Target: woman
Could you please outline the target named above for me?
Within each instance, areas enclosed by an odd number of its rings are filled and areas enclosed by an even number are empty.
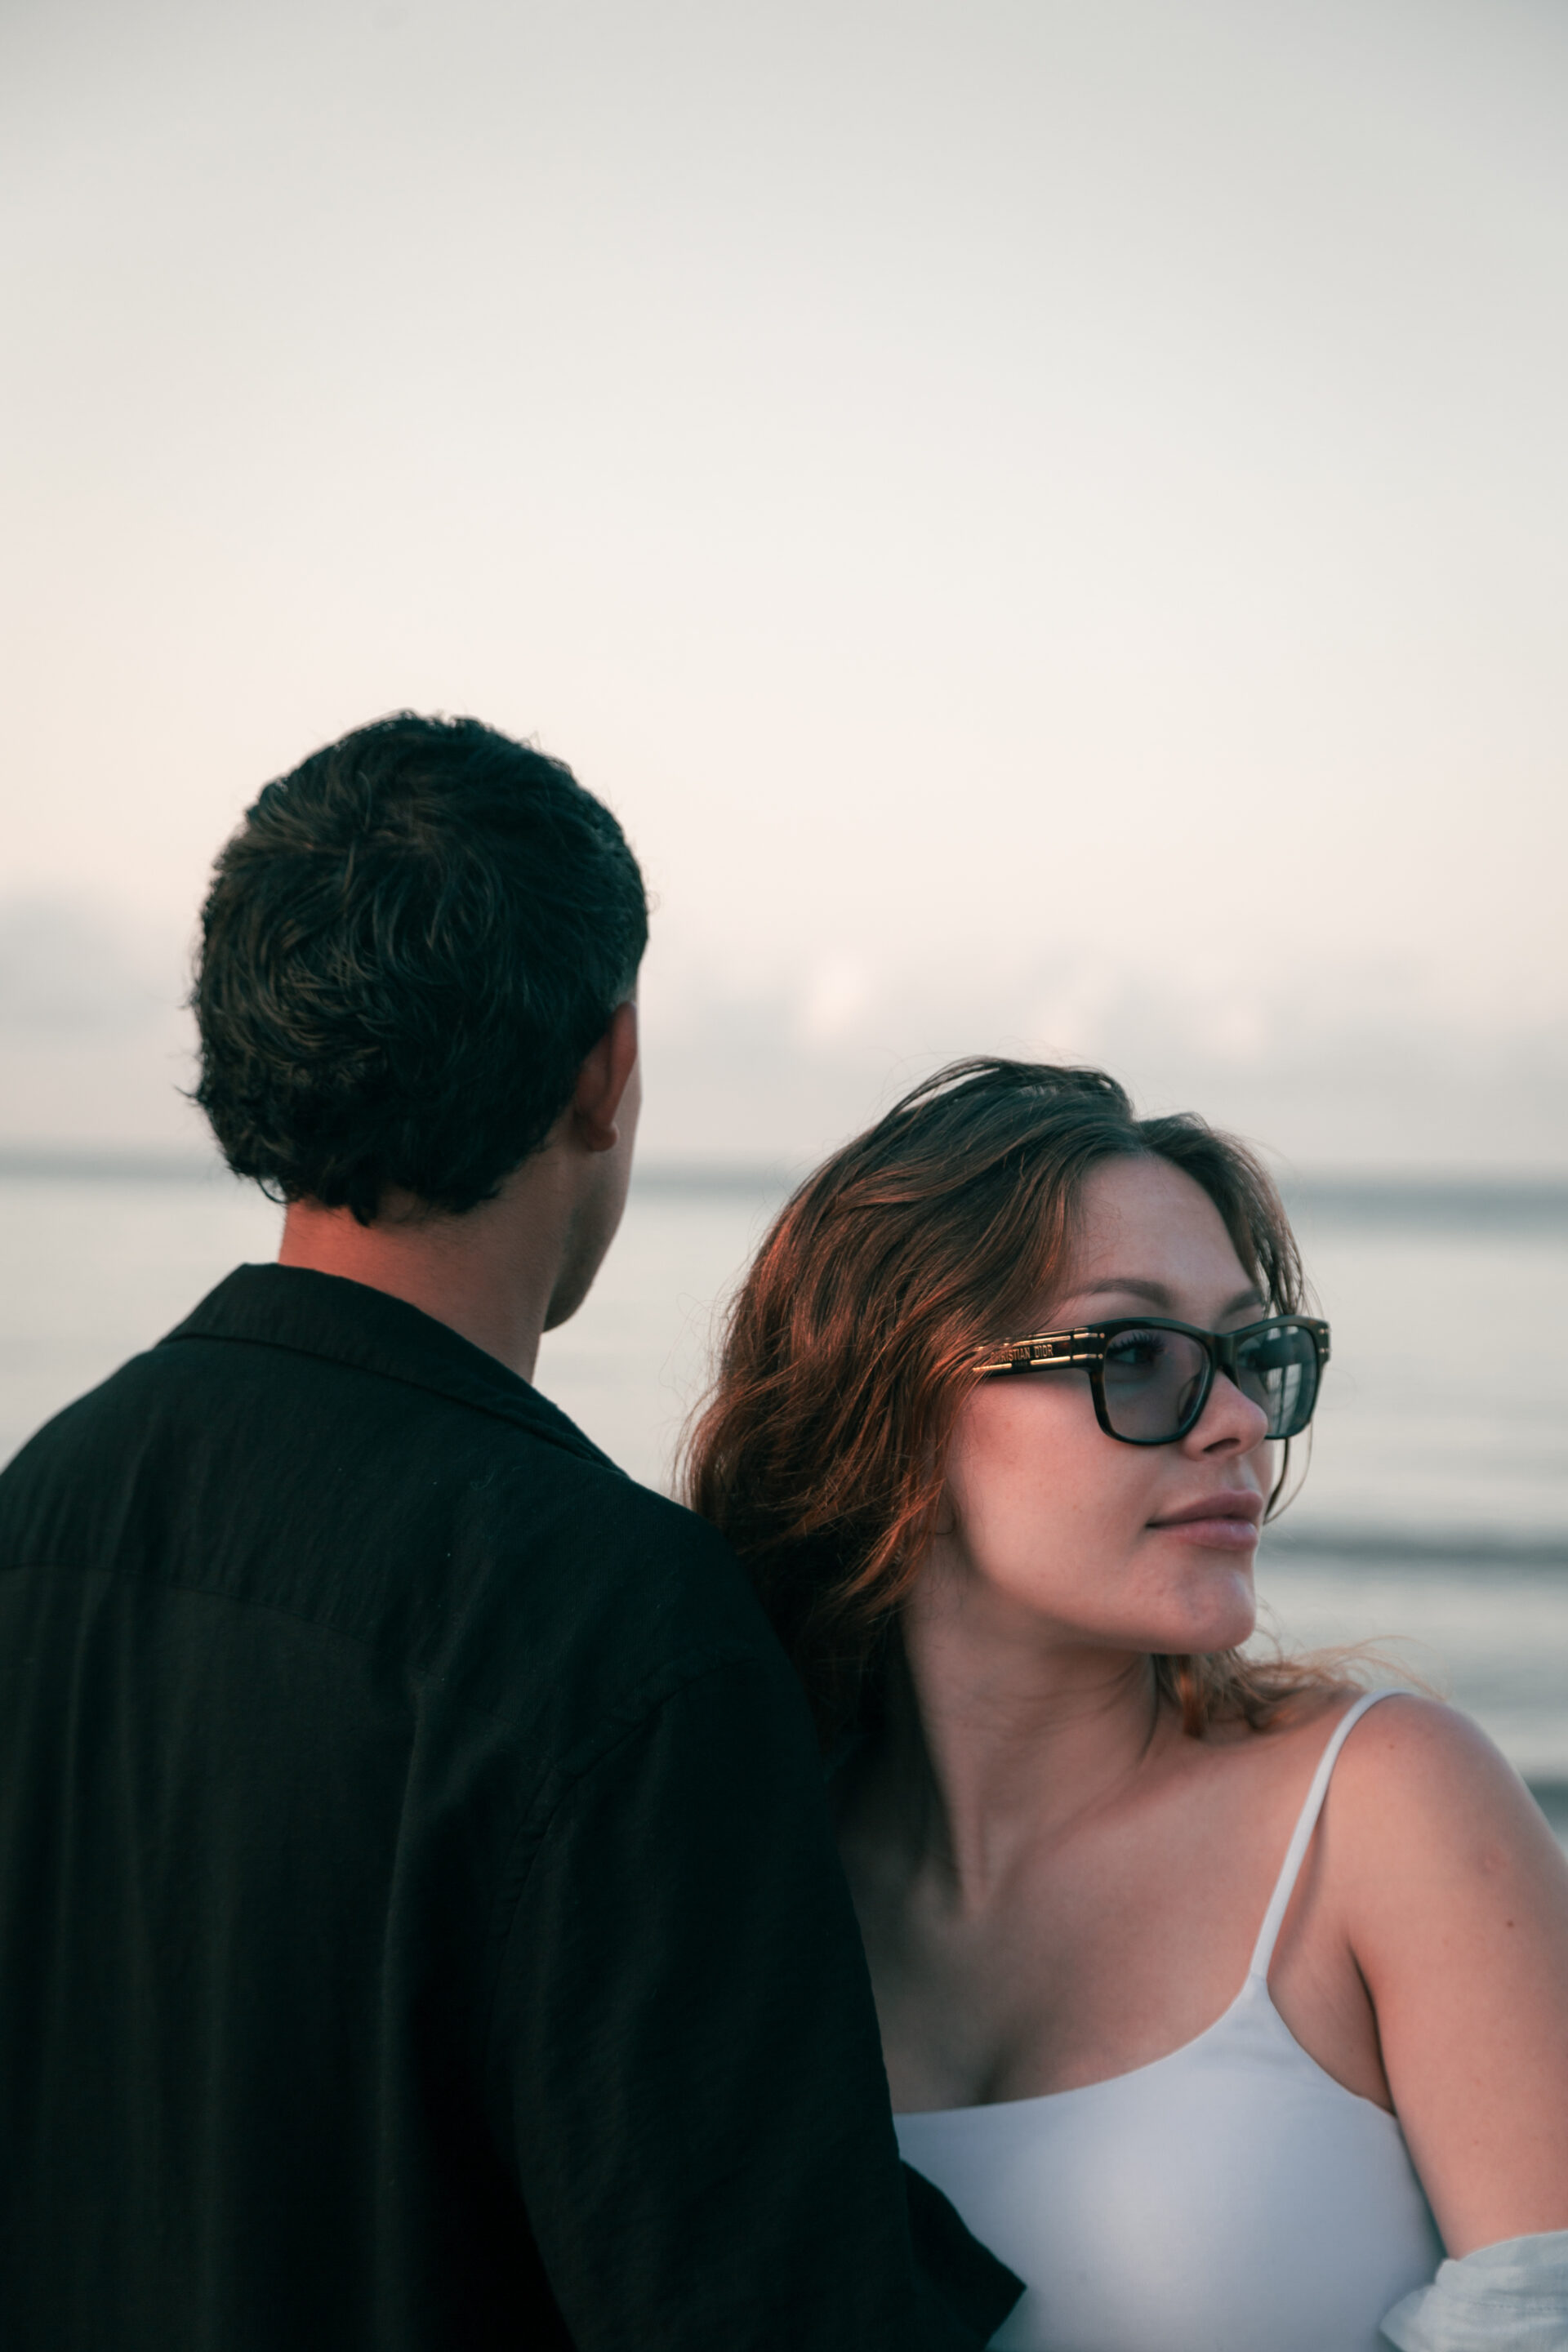
[[[844,1858],[866,1940],[901,2147],[1028,2285],[996,2344],[1098,2352],[1371,2352],[1392,2305],[1394,2341],[1458,2343],[1479,2294],[1482,2343],[1568,2343],[1568,2299],[1546,2335],[1508,2334],[1519,2277],[1542,2309],[1567,2278],[1568,2108],[1568,1865],[1513,1772],[1465,1718],[1420,1696],[1360,1691],[1340,1664],[1251,1656],[1257,1535],[1312,1409],[1329,1334],[1306,1316],[1295,1244],[1273,1185],[1247,1152],[1188,1116],[1138,1121],[1115,1082],[1095,1072],[980,1060],[942,1072],[809,1179],[779,1217],[734,1305],[718,1387],[691,1443],[690,1496],[737,1548],[805,1683],[831,1761]],[[1484,1300],[1472,1300],[1455,1333],[1485,1378]]]

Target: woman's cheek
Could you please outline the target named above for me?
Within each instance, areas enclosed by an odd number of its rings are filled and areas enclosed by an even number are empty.
[[[1155,1476],[1148,1456],[1109,1441],[1094,1421],[1087,1395],[1078,1396],[1068,1384],[993,1383],[972,1398],[956,1427],[948,1463],[948,1505],[961,1549],[973,1572],[1036,1606],[1080,1608],[1089,1598],[1098,1614],[1124,1572],[1152,1510]]]
[[[1116,1514],[1106,1507],[1109,1499],[1092,1480],[1086,1485],[1071,1459],[1044,1458],[1038,1449],[1020,1444],[1014,1434],[991,1433],[969,1453],[949,1482],[956,1531],[972,1569],[994,1584],[1041,1606],[1066,1599],[1087,1575],[1091,1580],[1104,1575],[1107,1551],[1125,1551],[1128,1545]]]

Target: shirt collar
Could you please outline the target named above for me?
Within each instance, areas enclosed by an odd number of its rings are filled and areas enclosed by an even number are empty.
[[[534,1436],[608,1467],[616,1467],[563,1412],[507,1366],[424,1311],[375,1288],[345,1278],[294,1266],[243,1265],[234,1271],[160,1345],[195,1339],[247,1342],[313,1356],[413,1385],[522,1427]]]

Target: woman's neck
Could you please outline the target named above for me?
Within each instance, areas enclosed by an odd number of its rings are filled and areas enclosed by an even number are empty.
[[[1145,1655],[1097,1648],[1029,1626],[981,1625],[971,1613],[921,1596],[917,1587],[889,1677],[884,1732],[857,1776],[852,1803],[856,1834],[870,1836],[895,1868],[947,1881],[948,1900],[982,1909],[1027,1856],[1065,1837],[1140,1777],[1178,1728],[1159,1702],[1151,1659]]]

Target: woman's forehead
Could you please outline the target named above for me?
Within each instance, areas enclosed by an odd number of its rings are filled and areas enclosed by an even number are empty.
[[[1220,1286],[1228,1292],[1245,1294],[1253,1286],[1217,1206],[1196,1181],[1167,1160],[1152,1157],[1107,1160],[1090,1172],[1080,1192],[1071,1244],[1057,1292],[1063,1297],[1121,1280],[1135,1288],[1152,1283],[1167,1288]]]

